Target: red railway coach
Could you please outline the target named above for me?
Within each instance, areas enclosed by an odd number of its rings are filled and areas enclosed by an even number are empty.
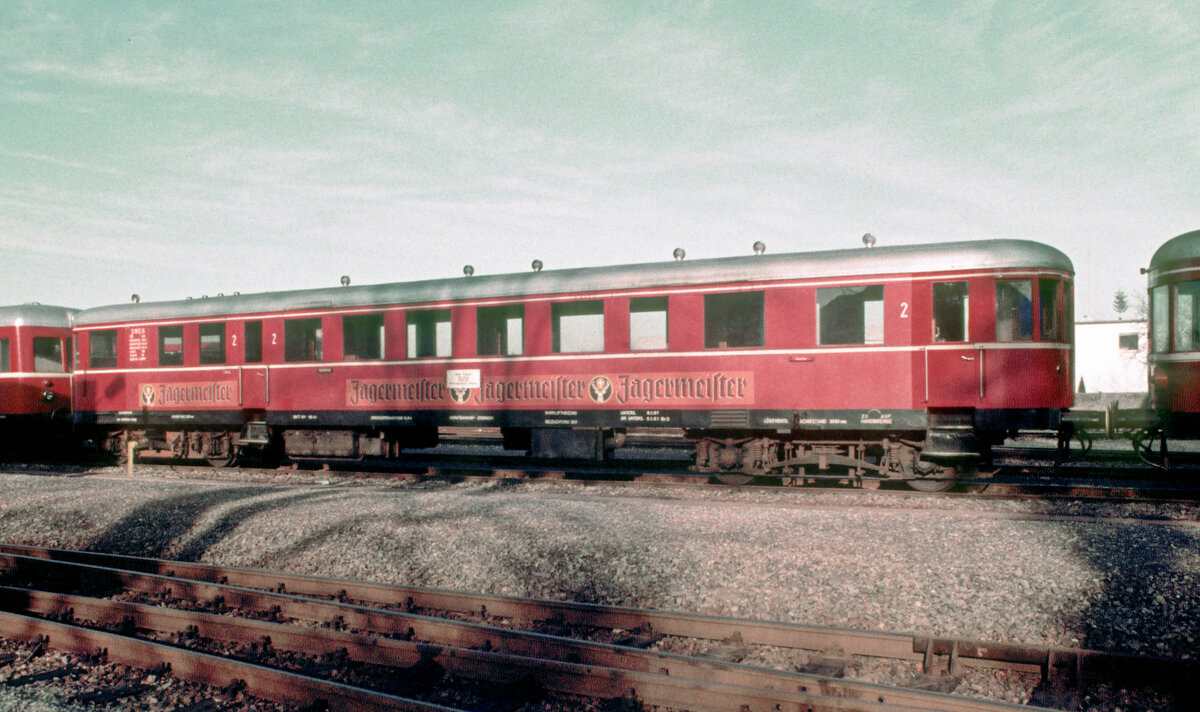
[[[29,445],[44,443],[51,435],[67,435],[71,422],[72,318],[77,310],[61,307],[36,304],[0,307],[0,440],[9,446],[18,444]]]
[[[1013,429],[1054,428],[1072,400],[1072,264],[1060,251],[1031,241],[997,240],[682,261],[233,296],[88,309],[75,319],[80,352],[75,397],[79,425],[98,428],[112,448],[125,434],[180,455],[204,456],[219,464],[266,449],[297,457],[393,457],[403,448],[434,445],[440,426],[499,427],[508,448],[528,449],[533,456],[601,458],[630,428],[681,431],[695,444],[697,469],[719,473],[798,474],[839,466],[867,476],[943,479],[954,465],[969,465]]]
[[[1154,253],[1147,271],[1151,316],[1149,360],[1152,402],[1164,431],[1164,449],[1167,432],[1171,437],[1193,439],[1200,437],[1200,311],[1200,230],[1178,235],[1165,243]]]

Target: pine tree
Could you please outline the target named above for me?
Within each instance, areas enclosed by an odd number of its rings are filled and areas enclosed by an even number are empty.
[[[1128,310],[1129,305],[1127,296],[1123,290],[1118,289],[1114,295],[1113,304],[1113,309],[1117,314],[1119,319],[1123,317],[1124,312]]]

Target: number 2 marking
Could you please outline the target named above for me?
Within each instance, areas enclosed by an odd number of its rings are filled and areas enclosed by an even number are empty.
[[[237,346],[237,341],[236,334],[232,334],[234,335],[231,335],[231,341],[232,341],[231,345],[235,347]]]
[[[272,345],[276,345],[277,341],[277,333],[272,333]]]
[[[909,316],[908,312],[909,308],[909,304],[906,302],[901,302],[901,318],[908,318]]]

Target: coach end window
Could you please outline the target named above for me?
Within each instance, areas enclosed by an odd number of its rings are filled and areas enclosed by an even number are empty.
[[[343,332],[343,359],[348,360],[378,360],[383,358],[384,328],[383,314],[366,314],[360,315],[344,316],[342,324]]]
[[[604,325],[603,302],[598,301],[559,303],[551,305],[552,327],[552,350],[556,353],[573,353],[600,352],[604,350]]]
[[[322,331],[321,318],[316,318],[285,320],[284,324],[285,348],[284,359],[288,362],[309,362],[322,360]]]
[[[1032,284],[1026,280],[1018,281],[997,281],[996,286],[996,340],[1001,341],[1027,341],[1032,339],[1033,327]]]
[[[117,366],[117,330],[112,330],[92,331],[88,340],[89,366],[93,368],[108,368]]]
[[[199,363],[203,365],[224,364],[226,360],[225,349],[225,323],[216,324],[199,324],[199,331],[200,348],[199,355]]]
[[[523,351],[523,343],[524,305],[506,305],[504,306],[478,307],[476,311],[477,331],[477,355],[521,355]]]
[[[630,347],[632,351],[655,350],[666,350],[668,346],[668,297],[645,297],[630,299]]]
[[[406,316],[407,344],[407,357],[411,359],[434,357],[448,357],[451,353],[451,313],[448,308],[422,311],[409,311]]]
[[[716,294],[704,295],[704,310],[705,348],[759,347],[765,345],[764,293],[760,291]]]
[[[1174,342],[1173,351],[1179,352],[1200,351],[1200,315],[1197,310],[1200,305],[1200,281],[1181,282],[1174,286]]]
[[[870,286],[818,288],[817,292],[819,345],[837,345],[884,344],[884,311],[883,307],[884,285],[868,285]]]
[[[61,339],[57,337],[34,337],[33,341],[34,361],[34,372],[64,372],[64,367],[62,345]]]
[[[11,366],[9,340],[8,338],[0,338],[0,372],[7,372],[11,371]]]
[[[933,310],[933,342],[962,342],[967,340],[969,305],[968,283],[964,281],[955,282],[933,283],[932,288]]]
[[[1066,333],[1064,317],[1062,294],[1062,281],[1055,279],[1039,279],[1039,288],[1040,333],[1042,341],[1063,341]]]

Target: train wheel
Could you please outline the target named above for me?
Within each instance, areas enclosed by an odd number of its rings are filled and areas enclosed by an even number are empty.
[[[905,480],[906,484],[911,488],[918,491],[934,493],[948,490],[956,484],[956,472],[954,468],[949,466],[935,466],[921,462],[913,478]]]
[[[236,453],[231,453],[226,455],[209,457],[205,458],[211,467],[220,468],[230,467],[236,463],[238,458]]]
[[[724,484],[732,486],[742,486],[751,482],[755,478],[751,475],[740,473],[717,473],[713,475],[717,480]]]

